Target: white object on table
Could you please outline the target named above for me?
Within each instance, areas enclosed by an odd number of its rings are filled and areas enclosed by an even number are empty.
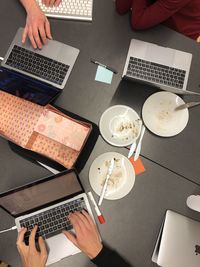
[[[108,167],[107,162],[110,162],[113,157],[115,160],[115,165],[113,170],[112,177],[114,184],[109,185],[105,194],[104,199],[111,200],[115,200],[120,199],[126,196],[130,192],[134,185],[135,181],[135,171],[133,166],[129,159],[123,155],[115,152],[107,152],[98,156],[92,163],[90,167],[89,174],[89,181],[92,188],[97,195],[100,196],[102,191],[102,181],[104,185],[106,176],[108,171]],[[115,180],[116,174],[120,174],[119,179]]]
[[[141,133],[138,144],[136,150],[134,158],[134,160],[135,162],[138,158],[140,154],[142,141],[145,131],[145,129],[146,129],[144,125],[142,127]]]
[[[191,195],[187,198],[187,202],[186,202],[188,207],[196,211],[200,212],[200,195]]]
[[[102,190],[98,204],[100,206],[102,202],[107,188],[108,182],[109,179],[112,173],[114,166],[114,158],[112,158],[111,161],[110,165],[108,169],[108,171],[104,185]]]
[[[54,174],[58,174],[59,172],[59,171],[51,167],[49,167],[49,166],[38,161],[37,161],[39,164],[48,170],[52,173]]]
[[[119,147],[125,147],[130,145],[136,141],[140,134],[142,122],[141,119],[135,110],[134,110],[128,106],[122,105],[114,105],[105,110],[101,116],[99,123],[99,126],[100,132],[105,141],[112,145]]]
[[[130,158],[133,154],[135,152],[136,146],[136,142],[134,142],[131,146],[128,154],[128,158]]]
[[[91,191],[90,191],[87,193],[90,199],[94,206],[98,219],[100,223],[101,224],[105,223],[105,220],[101,212],[98,207]]]
[[[170,137],[179,134],[186,126],[188,122],[189,118],[189,113],[187,108],[178,111],[174,110],[179,106],[185,103],[182,98],[170,92],[166,92],[162,91],[163,92],[158,92],[148,97],[143,106],[142,110],[142,114],[143,120],[145,125],[150,131],[159,136],[166,137]]]

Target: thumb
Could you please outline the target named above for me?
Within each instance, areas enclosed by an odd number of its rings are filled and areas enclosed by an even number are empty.
[[[47,257],[47,252],[45,243],[44,239],[40,236],[38,241],[41,254],[46,260]]]
[[[73,236],[73,234],[69,232],[64,230],[63,233],[77,248],[78,246],[77,240],[75,236],[74,234]]]

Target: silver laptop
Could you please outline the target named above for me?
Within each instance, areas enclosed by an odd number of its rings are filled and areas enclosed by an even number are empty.
[[[180,94],[199,94],[194,92],[188,91],[186,90],[192,57],[192,54],[173,49],[160,46],[155,44],[142,41],[134,39],[132,39],[130,44],[128,53],[123,73],[123,77],[126,78],[144,82],[157,87],[161,89],[169,91]]]
[[[93,219],[92,212],[86,195],[81,184],[78,176],[74,170],[68,170],[58,174],[42,179],[7,192],[1,193],[0,196],[0,206],[16,219],[15,221],[18,231],[23,227],[27,227],[28,231],[25,236],[25,242],[28,243],[29,234],[31,229],[37,224],[39,228],[37,235],[41,235],[45,238],[48,251],[48,258],[47,265],[51,264],[60,260],[65,257],[78,253],[80,250],[73,245],[62,233],[62,229],[73,230],[72,226],[66,216],[72,211],[86,209]]]
[[[40,7],[47,17],[59,18],[63,19],[78,20],[88,21],[92,21],[93,1],[94,0],[62,0],[59,6],[48,7],[42,3],[42,0],[36,0]]]
[[[33,49],[29,40],[23,45],[21,41],[22,36],[23,28],[19,28],[1,64],[3,68],[12,73],[18,74],[20,77],[36,81],[38,82],[38,85],[34,87],[41,87],[40,93],[45,91],[49,96],[54,91],[61,91],[64,87],[68,79],[77,58],[79,53],[79,50],[75,48],[59,42],[54,40],[48,40],[48,44],[43,47],[42,50],[38,49]],[[43,88],[46,86],[47,88]]]
[[[194,220],[179,214],[170,210],[167,210],[165,218],[160,231],[152,257],[152,261],[163,267],[199,267],[200,263],[200,222]]]

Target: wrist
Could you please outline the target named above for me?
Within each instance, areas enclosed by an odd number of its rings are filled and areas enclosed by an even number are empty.
[[[38,5],[35,0],[21,0],[21,2],[23,5],[27,13],[30,13],[33,9],[38,8]]]
[[[101,251],[103,247],[102,243],[101,245],[100,243],[98,247],[97,247],[91,252],[87,254],[90,259],[94,259]]]

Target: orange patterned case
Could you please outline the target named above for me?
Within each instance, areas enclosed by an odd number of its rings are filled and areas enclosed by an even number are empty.
[[[67,168],[71,168],[75,163],[93,127],[88,123],[77,121],[61,112],[50,105],[43,107],[7,93],[0,91],[0,135],[24,148],[28,149],[46,156],[56,161]]]

